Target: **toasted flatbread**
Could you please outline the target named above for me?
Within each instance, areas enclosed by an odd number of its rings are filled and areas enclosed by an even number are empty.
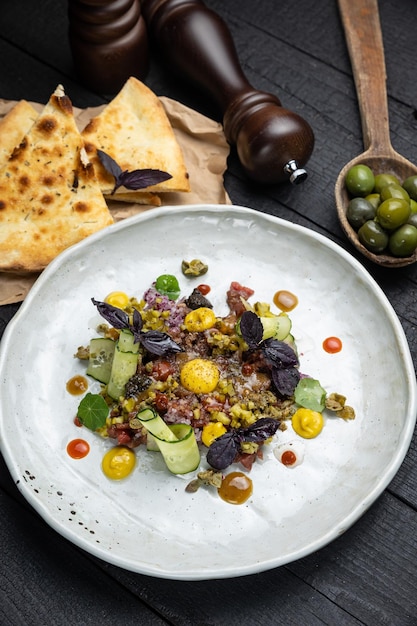
[[[113,158],[123,171],[133,171],[139,169],[154,169],[169,173],[173,177],[165,181],[151,186],[143,190],[129,190],[121,186],[112,197],[117,198],[119,193],[120,200],[140,200],[141,194],[158,193],[173,191],[189,192],[190,188],[189,178],[184,161],[183,155],[163,106],[155,94],[139,80],[131,76],[127,81],[119,93],[97,117],[93,117],[81,133],[86,143],[87,154],[94,165],[101,190],[106,197],[112,194],[115,181],[113,176],[106,171],[97,155],[98,148]]]
[[[113,222],[112,218],[97,182],[92,164],[88,161],[81,136],[75,123],[71,101],[59,86],[18,147],[14,151],[7,163],[0,171],[0,271],[12,272],[41,271],[63,250]]]
[[[7,162],[13,151],[20,143],[35,121],[38,116],[38,112],[30,103],[25,100],[19,100],[0,122],[0,167],[4,166]]]

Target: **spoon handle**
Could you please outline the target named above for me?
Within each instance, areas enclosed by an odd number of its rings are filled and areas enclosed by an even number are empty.
[[[339,10],[342,20],[354,78],[358,100],[362,126],[364,148],[377,152],[391,152],[392,148],[390,140],[388,106],[386,87],[386,73],[382,35],[379,17],[378,0],[338,0]]]

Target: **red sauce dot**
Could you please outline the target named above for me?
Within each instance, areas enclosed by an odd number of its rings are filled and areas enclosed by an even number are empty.
[[[280,310],[284,312],[288,312],[292,310],[297,306],[298,302],[298,298],[292,293],[286,290],[280,290],[275,293],[273,297],[273,302]]]
[[[73,421],[74,425],[78,427],[82,427],[83,425],[78,416],[76,416]]]
[[[289,450],[285,450],[281,456],[281,461],[284,465],[289,466],[294,464],[297,460],[296,454],[293,451]]]
[[[328,353],[332,354],[340,352],[342,349],[342,341],[337,337],[332,336],[327,338],[323,341],[323,349]]]
[[[211,290],[211,288],[209,285],[205,284],[200,284],[197,288],[200,293],[204,296],[208,294]]]
[[[70,457],[76,459],[80,459],[85,457],[89,453],[90,449],[89,443],[82,439],[74,439],[68,443],[67,448],[67,452]]]

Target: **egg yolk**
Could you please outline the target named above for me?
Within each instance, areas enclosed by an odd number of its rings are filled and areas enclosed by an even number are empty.
[[[226,429],[224,425],[220,422],[213,422],[204,426],[202,432],[202,442],[206,447],[210,447],[214,440],[226,433]]]
[[[125,478],[131,473],[135,466],[136,460],[134,452],[130,449],[124,446],[116,446],[110,449],[104,456],[102,460],[102,468],[103,472],[109,479],[118,480]]]
[[[192,392],[197,394],[208,393],[212,392],[216,387],[220,378],[220,374],[216,364],[206,359],[197,358],[188,361],[183,367],[180,374],[180,380],[183,387]]]
[[[190,332],[201,332],[208,329],[213,327],[216,321],[216,317],[214,313],[210,308],[206,307],[201,307],[194,310],[187,314],[184,320],[185,328]]]
[[[322,431],[324,424],[324,419],[322,413],[305,408],[299,408],[292,417],[292,425],[295,432],[302,437],[307,439],[314,438]]]
[[[104,300],[106,303],[121,309],[123,309],[128,305],[129,301],[129,296],[125,293],[121,291],[115,291],[108,294]]]

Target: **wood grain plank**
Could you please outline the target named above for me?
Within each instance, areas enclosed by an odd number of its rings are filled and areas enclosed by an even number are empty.
[[[81,551],[72,546],[45,525],[34,512],[26,513],[24,509],[11,498],[0,490],[0,512],[2,523],[2,556],[0,560],[0,623],[4,626],[49,626],[86,625],[114,626],[116,621],[124,626],[163,626],[167,622],[128,591],[109,579],[107,575]],[[26,531],[30,523],[30,534]]]

